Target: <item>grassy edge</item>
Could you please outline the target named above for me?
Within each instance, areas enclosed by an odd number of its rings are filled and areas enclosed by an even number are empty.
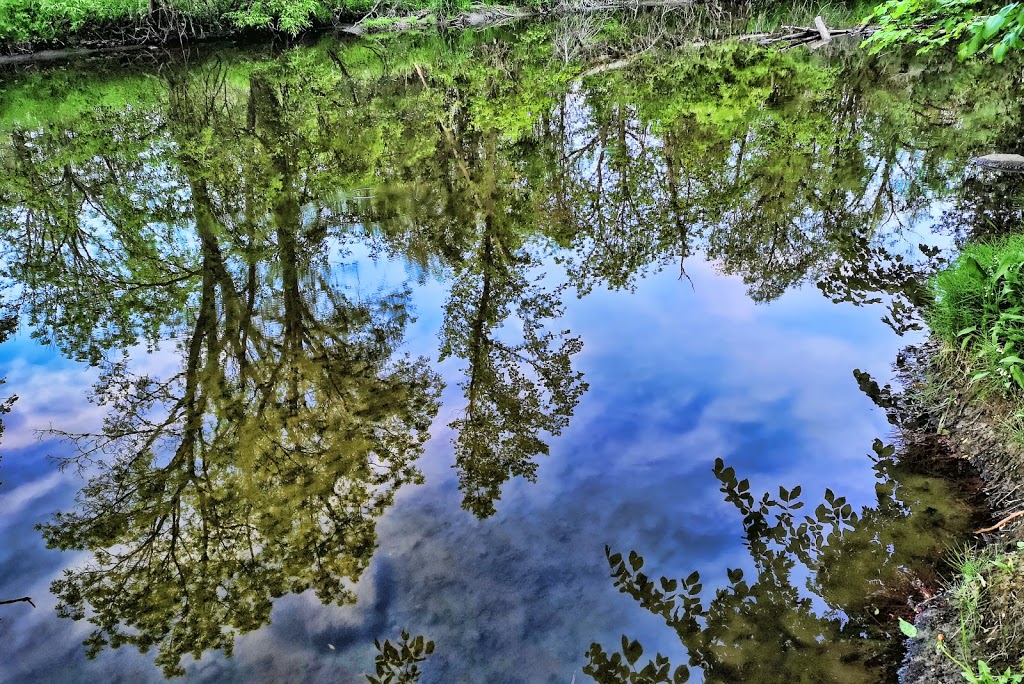
[[[933,300],[924,315],[940,347],[931,356],[932,371],[919,390],[926,405],[934,408],[940,434],[945,434],[947,417],[959,400],[980,407],[989,415],[997,418],[991,428],[997,441],[1008,450],[1024,450],[1024,233],[984,242],[968,243],[948,267],[934,275],[929,283]],[[954,549],[948,558],[953,573],[942,594],[957,615],[948,640],[943,632],[936,634],[935,649],[958,667],[964,680],[973,684],[1024,684],[1024,601],[1018,599],[1018,591],[1024,597],[1024,540],[1007,545],[996,539],[987,544],[967,545]],[[916,626],[900,619],[901,631],[910,638],[921,638]],[[990,454],[976,454],[980,458],[997,458]],[[1001,661],[1000,669],[992,669],[994,661]],[[984,531],[994,532],[999,525]]]

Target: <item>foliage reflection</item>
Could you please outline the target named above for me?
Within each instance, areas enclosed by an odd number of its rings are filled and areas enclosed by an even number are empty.
[[[949,540],[964,537],[977,521],[973,511],[981,510],[969,492],[955,490],[952,483],[974,480],[967,466],[949,454],[940,437],[914,423],[920,414],[907,395],[893,395],[890,387],[879,388],[870,377],[857,371],[858,380],[873,393],[903,434],[899,449],[875,440],[876,502],[857,511],[842,497],[827,489],[821,502],[811,511],[800,486],[755,496],[748,479],[739,479],[735,470],[718,458],[713,469],[725,501],[735,507],[741,521],[743,543],[748,555],[742,567],[726,569],[728,584],[707,592],[698,571],[680,579],[662,577],[656,581],[643,572],[644,558],[635,550],[625,556],[606,550],[615,586],[672,628],[689,655],[686,663],[674,664],[659,654],[645,658],[643,645],[623,635],[621,648],[610,653],[599,643],[592,644],[584,671],[599,682],[657,683],[687,681],[692,669],[702,670],[704,682],[878,682],[893,676],[885,671],[898,657],[886,651],[896,648],[896,617],[912,618],[908,595],[924,601],[938,588],[933,564],[947,549]],[[945,470],[949,479],[936,479]]]

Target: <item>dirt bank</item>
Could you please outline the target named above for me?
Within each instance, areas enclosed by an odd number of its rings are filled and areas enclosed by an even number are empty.
[[[969,375],[954,353],[934,340],[924,345],[906,349],[903,368],[909,391],[920,404],[921,430],[928,430],[944,441],[954,456],[969,461],[980,475],[994,523],[981,529],[990,529],[1013,514],[1024,509],[1024,446],[1010,429],[1016,409],[998,397],[980,396]],[[1021,658],[1016,627],[1024,616],[1024,600],[1017,595],[1021,582],[1021,565],[1011,560],[1017,552],[1015,543],[1024,539],[1024,517],[1013,519],[988,532],[980,531],[975,535],[977,542],[1011,568],[1010,573],[994,565],[980,585],[985,593],[973,631],[972,656],[1002,664],[999,670]],[[961,630],[961,612],[956,599],[948,590],[919,605],[917,620],[918,636],[907,641],[907,652],[899,674],[901,684],[951,684],[965,681],[959,667],[936,649],[940,634],[956,656],[956,643]]]

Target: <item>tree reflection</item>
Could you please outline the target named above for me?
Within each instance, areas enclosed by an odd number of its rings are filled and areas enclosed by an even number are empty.
[[[9,315],[0,313],[0,344],[6,341],[16,331],[18,323],[16,316]],[[17,395],[0,398],[0,417],[10,412],[14,403],[17,399]],[[5,429],[2,419],[0,419],[0,439],[1,441]],[[0,378],[0,386],[6,385],[6,378]]]
[[[209,133],[229,124],[238,109],[225,80],[215,70],[172,83],[168,123],[180,151],[181,182],[190,197],[192,222],[182,239],[195,246],[195,288],[185,291],[190,312],[171,330],[163,319],[161,334],[178,341],[179,368],[166,376],[135,371],[130,356],[106,362],[94,398],[108,410],[100,433],[66,435],[79,452],[66,460],[91,473],[74,510],[40,527],[49,547],[90,551],[90,559],[53,583],[61,616],[89,620],[95,628],[86,642],[91,658],[107,645],[157,649],[156,661],[168,676],[184,673],[182,657],[218,648],[230,654],[235,636],[267,624],[273,598],[312,589],[322,601],[342,604],[355,600],[351,588],[368,564],[376,546],[376,522],[403,484],[422,480],[414,466],[438,408],[439,380],[424,362],[396,355],[410,319],[407,290],[354,299],[336,285],[336,273],[326,259],[318,213],[309,221],[303,210],[311,169],[300,148],[281,143],[280,127],[289,115],[288,81],[264,73],[253,79],[247,118],[256,144],[218,148]],[[237,195],[220,168],[205,165],[212,155],[235,168],[247,163],[245,182],[261,181],[274,191]]]
[[[16,331],[18,322],[16,316],[0,313],[0,344],[6,341]],[[2,444],[2,438],[5,430],[5,426],[3,422],[3,416],[9,413],[18,397],[15,395],[0,397],[0,444]],[[6,384],[6,378],[0,378],[0,388]],[[0,462],[2,462],[2,453],[0,453]],[[2,480],[0,480],[0,485],[2,485]]]
[[[507,97],[508,82],[493,78],[490,69],[513,72],[522,66],[512,61],[502,45],[480,51],[482,72],[456,82],[461,88],[442,91],[420,71],[420,81],[429,94],[440,97],[443,105],[436,121],[441,168],[423,167],[414,181],[404,181],[402,187],[440,187],[437,195],[424,197],[400,216],[378,211],[378,229],[390,244],[409,245],[411,234],[440,241],[426,250],[446,265],[451,283],[441,331],[440,359],[455,357],[465,362],[462,387],[466,403],[460,416],[449,424],[455,431],[455,461],[465,508],[482,518],[494,514],[503,484],[513,477],[536,478],[536,456],[549,453],[546,436],[557,436],[565,427],[587,385],[572,365],[572,356],[580,351],[583,343],[568,330],[549,329],[562,314],[563,286],[546,284],[539,255],[543,242],[531,234],[540,218],[527,177],[536,152],[526,141],[510,142],[495,128],[474,126],[472,111],[461,103],[467,92],[489,103]],[[450,250],[453,243],[461,248],[453,258]]]
[[[174,191],[181,179],[155,152],[169,144],[153,120],[130,110],[121,112],[97,111],[74,127],[45,133],[15,129],[1,156],[6,175],[0,190],[0,227],[3,235],[4,275],[8,280],[8,295],[27,316],[37,338],[55,342],[68,357],[97,363],[109,347],[133,345],[140,337],[152,342],[160,337],[160,326],[173,321],[195,276],[191,250],[171,236],[187,206]]]
[[[421,664],[428,660],[434,651],[435,645],[433,641],[425,639],[423,635],[412,636],[406,631],[401,631],[401,640],[394,644],[387,640],[382,643],[375,639],[375,646],[378,652],[375,658],[375,675],[366,675],[370,684],[414,684],[419,681],[422,674]]]
[[[742,277],[753,300],[764,303],[805,282],[815,282],[829,298],[858,305],[888,300],[891,310],[885,321],[900,333],[921,326],[912,311],[927,297],[922,284],[931,265],[914,252],[913,230],[931,219],[925,210],[934,197],[954,192],[957,173],[944,166],[960,142],[934,126],[931,115],[907,111],[908,102],[885,113],[874,109],[884,97],[890,69],[854,53],[833,54],[830,74],[791,53],[758,54],[748,46],[728,44],[703,48],[700,60],[687,53],[640,55],[641,67],[595,76],[595,88],[582,90],[577,104],[587,115],[566,106],[549,119],[546,133],[557,138],[556,172],[550,180],[552,216],[564,224],[552,227],[552,234],[572,248],[562,257],[581,293],[599,285],[630,289],[644,274],[677,264],[681,278],[686,278],[686,259],[700,250],[723,272]],[[932,94],[914,85],[911,107],[931,107]],[[915,156],[906,149],[906,127],[927,153]]]
[[[454,281],[442,331],[441,357],[456,356],[467,361],[466,380],[461,384],[467,401],[463,415],[450,424],[456,431],[456,466],[459,470],[460,487],[465,493],[464,506],[482,518],[493,514],[502,483],[517,475],[534,481],[537,466],[534,456],[548,453],[548,446],[541,438],[541,434],[557,435],[566,427],[581,394],[588,388],[580,373],[572,370],[571,357],[583,347],[579,338],[569,337],[569,331],[550,331],[544,327],[547,320],[555,320],[561,315],[560,289],[550,290],[528,279],[509,243],[515,240],[514,233],[501,231],[490,216],[484,220],[478,248],[472,259]],[[494,333],[514,311],[521,339],[512,342]]]

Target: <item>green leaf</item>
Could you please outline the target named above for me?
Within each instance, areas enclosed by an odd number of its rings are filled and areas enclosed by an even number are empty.
[[[1006,17],[1001,14],[997,14],[988,18],[984,25],[982,32],[983,39],[987,40],[996,34],[1006,22]]]
[[[1012,377],[1023,390],[1024,388],[1024,370],[1022,370],[1020,365],[1012,365],[1009,370]]]
[[[906,621],[902,617],[899,620],[899,627],[902,633],[909,638],[917,638],[918,634],[918,630],[915,625]]]
[[[637,640],[630,642],[623,635],[623,646],[624,656],[631,665],[636,663],[643,654],[643,648]]]
[[[983,379],[991,375],[991,371],[980,371],[973,374],[971,380],[972,383]]]

